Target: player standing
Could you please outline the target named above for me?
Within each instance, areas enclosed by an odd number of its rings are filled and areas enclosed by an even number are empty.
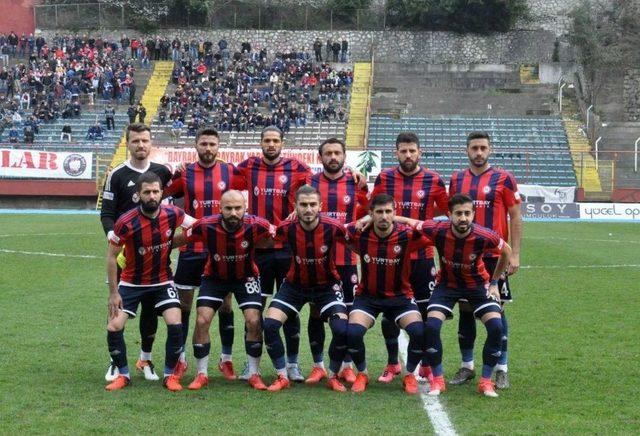
[[[230,293],[234,294],[239,307],[244,313],[246,330],[245,345],[250,375],[249,384],[256,389],[261,390],[267,389],[259,376],[259,367],[262,350],[262,330],[261,323],[262,300],[257,267],[254,262],[254,248],[257,241],[271,236],[274,231],[266,220],[250,215],[245,215],[246,208],[243,194],[236,190],[229,190],[221,196],[220,203],[221,214],[205,217],[197,221],[184,237],[180,235],[175,238],[176,246],[186,242],[204,244],[208,257],[197,301],[197,320],[193,338],[193,348],[197,363],[197,376],[188,388],[196,391],[209,384],[208,363],[211,344],[209,330],[212,319]]]
[[[360,187],[349,173],[345,172],[344,167],[346,156],[346,145],[337,138],[329,138],[321,143],[318,150],[323,166],[323,171],[312,176],[309,181],[310,185],[318,190],[324,214],[343,224],[351,223],[368,213],[367,185]],[[352,305],[355,291],[358,281],[357,256],[344,244],[340,242],[336,243],[335,262],[342,285],[345,304],[349,310]],[[322,362],[325,334],[323,322],[316,310],[312,310],[309,318],[308,333],[314,363]],[[348,354],[339,374],[339,378],[352,384],[356,380]],[[317,382],[326,375],[324,370],[317,369],[315,379],[313,372],[307,380],[308,383]],[[314,370],[320,367],[316,363]]]
[[[136,182],[139,176],[148,171],[154,172],[159,176],[163,186],[167,185],[171,178],[171,173],[167,167],[150,161],[150,154],[152,147],[150,128],[142,123],[134,123],[127,126],[125,136],[130,158],[112,170],[107,177],[103,188],[101,212],[100,217],[104,232],[108,235],[113,231],[116,220],[125,213],[139,205],[139,195],[135,187]],[[151,354],[158,323],[152,298],[142,300],[139,326],[141,338],[141,349],[140,356],[136,364],[137,369],[143,371],[146,379],[151,380],[159,380],[155,372]],[[113,381],[118,375],[117,368],[112,362],[104,378],[108,381]],[[121,255],[119,259],[119,267],[124,266],[125,260]]]
[[[346,238],[350,246],[361,258],[361,278],[350,314],[347,337],[349,351],[359,373],[350,390],[363,393],[369,381],[365,356],[364,334],[372,327],[380,313],[406,331],[409,336],[408,354],[403,384],[405,392],[412,394],[418,393],[417,380],[413,374],[423,355],[423,323],[420,311],[415,301],[409,278],[411,266],[411,252],[426,247],[427,241],[418,232],[409,227],[394,223],[395,209],[395,199],[387,194],[377,194],[369,205],[372,225],[360,233],[355,223],[347,225]]]
[[[168,327],[164,373],[164,386],[173,392],[183,389],[174,373],[182,347],[182,330],[180,322],[180,302],[173,286],[170,258],[174,233],[178,227],[188,227],[194,220],[177,207],[161,205],[162,193],[162,182],[157,174],[148,171],[138,177],[135,188],[138,195],[140,206],[121,216],[116,222],[113,231],[109,233],[109,246],[107,254],[107,269],[109,293],[109,314],[107,328],[107,336],[108,348],[114,364],[118,367],[119,375],[105,388],[112,391],[122,389],[130,384],[124,337],[124,328],[127,320],[136,316],[138,304],[144,300],[153,300],[156,313],[162,315]],[[127,263],[122,272],[120,282],[117,286],[117,257],[124,245]]]
[[[238,165],[238,169],[243,173],[248,194],[248,213],[265,219],[276,226],[286,219],[293,210],[295,191],[304,184],[311,172],[308,166],[295,159],[282,157],[281,152],[284,144],[282,131],[273,125],[263,129],[261,133],[261,142],[262,156],[249,158]],[[274,289],[279,288],[288,270],[291,259],[291,250],[281,242],[270,241],[268,245],[256,250],[256,263],[260,272],[260,279],[264,308],[268,295],[273,295]],[[299,382],[304,381],[298,362],[300,323],[298,316],[289,317],[283,328],[285,336],[287,355],[287,369],[290,380]],[[240,378],[247,378],[246,370]]]
[[[442,366],[442,345],[440,337],[440,330],[445,319],[452,318],[453,308],[457,302],[463,300],[467,302],[473,311],[473,316],[480,318],[488,332],[484,347],[482,375],[478,384],[478,392],[490,397],[497,397],[491,377],[501,353],[502,328],[500,298],[498,283],[499,274],[507,265],[511,252],[510,246],[496,233],[489,229],[473,223],[475,210],[474,202],[469,196],[455,193],[448,202],[451,222],[426,221],[422,222],[398,218],[398,221],[410,224],[432,240],[438,251],[441,269],[438,278],[438,283],[430,298],[425,326],[425,341],[426,351],[433,374],[430,384],[430,395],[438,395],[446,390]],[[500,257],[492,275],[488,273],[483,260],[487,252],[500,253]]]
[[[164,196],[184,197],[184,209],[186,213],[197,219],[220,213],[220,200],[223,193],[230,189],[242,188],[244,181],[241,173],[231,164],[217,160],[219,145],[219,134],[215,129],[208,127],[199,130],[196,135],[195,146],[198,156],[198,160],[178,170],[173,176],[172,183],[165,191]],[[179,292],[181,303],[183,334],[183,346],[186,345],[194,291],[200,284],[207,260],[207,249],[203,242],[197,241],[181,247],[175,278],[175,285]],[[232,363],[232,348],[234,336],[233,313],[229,296],[223,304],[216,309],[219,318],[219,331],[221,339],[221,355],[218,368],[228,380],[236,379]],[[180,358],[177,374],[181,378],[188,367],[184,353]]]
[[[337,377],[346,349],[347,313],[343,299],[339,276],[334,263],[336,242],[344,237],[344,231],[339,222],[320,214],[320,195],[316,189],[306,184],[297,190],[295,200],[295,210],[298,218],[283,222],[277,227],[276,238],[289,246],[293,257],[285,279],[273,299],[265,316],[264,323],[265,344],[278,375],[277,379],[268,387],[268,391],[277,391],[287,388],[290,384],[284,354],[284,349],[279,330],[288,318],[298,316],[305,303],[312,303],[319,308],[321,318],[328,321],[332,334],[332,340],[329,347],[330,365],[328,387],[335,391],[347,391]]]
[[[397,215],[419,220],[427,220],[446,212],[448,199],[443,179],[437,172],[425,168],[420,165],[421,151],[418,136],[412,132],[401,132],[396,139],[396,153],[399,163],[397,167],[382,171],[376,180],[372,196],[382,193],[388,194],[395,199]],[[415,298],[423,318],[426,317],[426,310],[429,297],[435,285],[436,272],[433,247],[428,248],[411,253],[411,275],[409,279]],[[382,375],[378,378],[379,382],[389,383],[401,370],[398,358],[398,338],[399,332],[397,324],[383,316],[381,326],[388,354],[388,363]],[[424,378],[429,376],[428,367],[423,366],[420,373]]]
[[[512,174],[504,170],[491,167],[488,161],[492,151],[490,136],[484,132],[473,132],[468,135],[466,151],[469,161],[469,168],[456,172],[452,175],[449,187],[450,197],[458,193],[466,194],[473,199],[476,211],[475,222],[494,231],[511,244],[512,252],[506,270],[499,271],[499,286],[502,303],[513,300],[507,276],[517,273],[520,264],[519,260],[523,227],[520,206],[521,201],[516,181]],[[476,334],[475,319],[468,305],[460,304],[460,314],[458,335],[462,359],[462,366],[450,381],[454,386],[475,378],[473,351]],[[509,387],[507,362],[508,356],[508,325],[503,306],[502,316],[503,330],[501,356],[496,369],[496,388],[503,389]],[[500,254],[498,250],[485,253],[484,262],[490,274],[494,273]]]

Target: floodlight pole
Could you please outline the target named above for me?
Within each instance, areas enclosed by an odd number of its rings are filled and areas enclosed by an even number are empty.
[[[562,91],[563,89],[566,85],[566,83],[562,83],[562,84],[559,88],[558,94],[559,108],[560,115],[562,115],[562,105],[563,95]]]
[[[589,126],[590,111],[592,110],[594,105],[593,104],[589,106],[586,113],[586,131],[588,139],[590,137]]]
[[[598,148],[600,140],[601,142],[602,137],[600,135],[595,142],[595,163],[596,169],[598,172],[599,162],[599,153]]]

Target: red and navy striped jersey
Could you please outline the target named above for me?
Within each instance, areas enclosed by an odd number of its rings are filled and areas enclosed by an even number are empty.
[[[187,232],[187,241],[192,242],[202,242],[209,254],[203,275],[217,279],[228,281],[244,280],[248,277],[257,277],[259,273],[254,260],[254,251],[255,243],[261,239],[271,236],[274,230],[268,221],[252,215],[245,215],[241,226],[234,232],[227,231],[222,224],[222,216],[219,214],[199,219]]]
[[[244,189],[242,174],[231,164],[217,160],[214,166],[206,169],[197,162],[187,165],[184,171],[179,171],[174,174],[172,182],[164,191],[164,196],[184,197],[184,209],[186,213],[195,218],[200,218],[220,213],[220,199],[223,193],[230,189]],[[197,242],[180,247],[180,251],[188,251],[202,253],[206,251],[203,243]]]
[[[411,271],[411,253],[428,245],[430,241],[423,237],[421,233],[401,224],[394,224],[394,228],[391,234],[384,238],[378,237],[372,226],[362,232],[357,232],[353,223],[346,226],[346,233],[345,238],[353,250],[361,256],[361,279],[356,292],[357,296],[363,294],[378,298],[389,298],[403,296],[413,299],[413,292],[409,279]]]
[[[239,164],[237,168],[242,172],[245,182],[245,188],[248,192],[248,213],[264,218],[275,225],[279,224],[287,218],[293,210],[295,201],[295,193],[299,187],[305,184],[307,176],[311,175],[311,170],[307,165],[295,159],[285,157],[275,164],[271,165],[264,162],[263,158],[255,156],[247,159]],[[282,248],[281,242],[276,242],[275,248]]]
[[[440,263],[437,281],[447,287],[460,290],[475,290],[488,284],[490,277],[482,258],[489,251],[501,252],[505,241],[494,231],[476,224],[472,224],[470,234],[463,238],[456,237],[453,233],[450,220],[438,222],[430,220],[419,224],[417,228],[420,232],[433,241],[438,251]]]
[[[320,213],[318,226],[313,231],[307,231],[302,227],[297,219],[283,222],[276,229],[276,239],[282,241],[292,249],[292,260],[286,276],[286,281],[303,288],[311,288],[328,284],[338,281],[339,277],[334,260],[335,256],[335,245],[338,240],[344,241],[344,233],[343,226],[337,221]]]
[[[368,188],[365,184],[362,188],[358,187],[353,178],[352,173],[346,172],[340,177],[334,180],[330,179],[323,172],[312,175],[307,182],[319,191],[322,205],[323,213],[343,224],[351,223],[367,214],[368,200]],[[357,265],[357,255],[347,248],[345,244],[339,242],[336,246],[336,254],[335,261],[336,265]]]
[[[475,215],[474,222],[498,233],[507,242],[509,238],[508,210],[512,205],[520,204],[521,200],[516,181],[513,175],[507,171],[491,167],[477,177],[468,169],[454,172],[451,178],[449,188],[449,196],[459,193],[468,195],[474,200],[475,208]],[[486,254],[493,257],[499,256],[498,250]]]
[[[127,260],[126,265],[121,274],[121,283],[130,286],[148,286],[169,283],[174,279],[170,265],[170,256],[175,229],[186,224],[185,214],[183,210],[171,205],[161,205],[159,215],[152,219],[144,215],[138,207],[124,214],[117,220],[109,240],[110,243],[119,246],[124,246],[124,254]]]
[[[436,208],[443,214],[448,210],[448,199],[445,185],[443,180],[437,172],[420,167],[420,171],[413,175],[407,176],[400,171],[398,166],[390,169],[384,170],[377,177],[372,194],[372,198],[381,193],[385,193],[393,197],[396,203],[396,214],[405,217],[420,220],[432,219],[435,215]],[[434,255],[432,247],[428,247],[426,251],[421,250],[413,254],[412,259],[427,257],[431,259]]]

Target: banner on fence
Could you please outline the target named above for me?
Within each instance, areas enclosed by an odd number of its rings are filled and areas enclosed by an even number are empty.
[[[377,151],[347,151],[346,161],[346,165],[361,172],[369,177],[374,177],[378,175],[381,169],[381,152]],[[195,148],[172,148],[158,147],[153,149],[151,156],[152,161],[167,165],[172,171],[182,163],[189,163],[197,161],[197,154]],[[309,165],[314,173],[322,171],[322,164],[319,158],[317,149],[283,149],[280,156],[295,158]],[[220,148],[217,155],[220,160],[237,164],[251,156],[261,156],[263,151],[259,148],[235,149],[227,148]]]
[[[47,151],[16,149],[0,149],[0,177],[15,178],[82,179],[91,179],[92,175],[93,153],[53,152]]]

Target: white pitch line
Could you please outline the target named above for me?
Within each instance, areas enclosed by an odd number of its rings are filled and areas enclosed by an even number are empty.
[[[71,258],[94,259],[99,259],[103,257],[92,255],[85,255],[69,254],[59,253],[37,252],[31,252],[27,251],[15,250],[4,249],[0,248],[0,253],[18,254],[27,255],[36,255],[52,257],[67,257]]]
[[[429,396],[427,385],[420,385],[420,395],[423,403],[423,407],[427,414],[432,424],[436,435],[451,436],[456,436],[457,434],[449,417],[444,407],[440,402],[437,396]],[[398,345],[402,360],[405,362],[407,361],[407,356],[408,338],[403,329],[398,338]]]
[[[85,233],[33,233],[11,234],[0,234],[0,238],[17,237],[41,236],[81,236],[96,235],[96,233],[89,233],[83,232]]]
[[[520,269],[588,269],[627,268],[635,268],[640,267],[640,264],[605,264],[603,265],[530,265],[520,266]]]
[[[535,240],[542,240],[551,241],[555,240],[560,241],[565,241],[588,242],[603,242],[635,244],[640,244],[640,241],[627,240],[611,239],[580,239],[561,237],[533,237],[525,236],[524,239]]]

